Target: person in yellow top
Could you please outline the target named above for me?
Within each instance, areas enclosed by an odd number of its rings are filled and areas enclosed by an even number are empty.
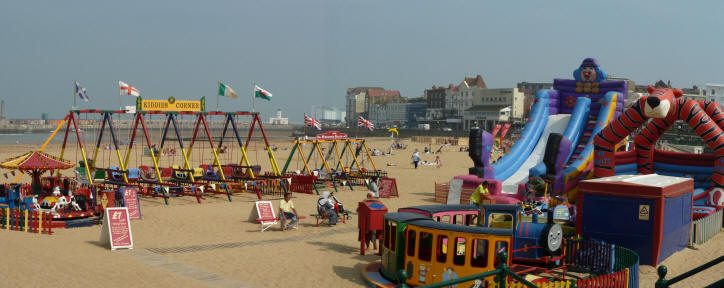
[[[489,182],[485,181],[481,184],[480,184],[470,197],[470,201],[474,204],[480,206],[482,203],[483,197],[482,195],[490,193],[488,191],[488,186]]]
[[[480,217],[477,217],[477,223],[479,226],[481,222],[485,212],[484,210],[483,203],[483,195],[488,194],[488,183],[489,182],[485,181],[480,185],[479,185],[473,193],[470,198],[470,202],[478,206],[479,212]]]
[[[284,199],[281,200],[279,205],[280,209],[281,226],[283,230],[294,228],[298,222],[297,214],[298,214],[291,199],[291,193],[287,193],[284,195]],[[291,220],[288,226],[284,226],[287,220]]]

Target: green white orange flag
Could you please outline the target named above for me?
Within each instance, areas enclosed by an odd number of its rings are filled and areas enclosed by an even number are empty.
[[[231,98],[235,98],[234,99],[238,97],[237,93],[229,86],[219,82],[219,87],[218,94],[219,96],[223,96]]]
[[[255,97],[260,98],[270,101],[272,97],[272,94],[269,92],[256,85],[255,84],[254,89]]]

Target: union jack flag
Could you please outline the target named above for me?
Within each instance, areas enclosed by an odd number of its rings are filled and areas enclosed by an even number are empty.
[[[318,130],[322,130],[322,124],[318,121],[315,119],[311,117],[306,114],[304,114],[304,125],[308,127],[313,127],[317,129]]]
[[[358,122],[357,120],[358,126],[366,128],[373,132],[374,129],[374,124],[370,121],[366,119],[365,120],[362,116],[358,116]]]

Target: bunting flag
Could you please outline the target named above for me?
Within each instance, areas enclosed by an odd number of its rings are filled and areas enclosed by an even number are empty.
[[[502,146],[503,140],[504,142],[505,137],[511,126],[511,124],[509,123],[505,123],[500,133],[501,133],[500,138],[500,142]]]
[[[219,81],[218,95],[235,99],[238,97],[237,93],[229,86],[220,82]]]
[[[118,81],[120,92],[122,94],[134,96],[139,97],[140,95],[140,91],[136,88],[122,81]]]
[[[374,129],[374,124],[370,121],[365,119],[361,116],[358,116],[358,126],[366,128],[373,132]]]
[[[495,138],[500,130],[502,126],[499,122],[497,125],[496,123],[491,133],[493,139],[494,138]]]
[[[322,126],[320,122],[315,119],[311,117],[306,114],[304,114],[304,125],[308,127],[313,127],[317,129],[318,130],[322,130]]]
[[[76,81],[74,82],[75,90],[75,95],[86,102],[90,101],[89,100],[89,98],[86,93],[86,89],[80,86],[78,81]]]
[[[254,85],[254,89],[255,97],[264,99],[270,101],[272,97],[272,94],[269,92],[256,85]]]

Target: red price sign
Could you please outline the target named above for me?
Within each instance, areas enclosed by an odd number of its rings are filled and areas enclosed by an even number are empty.
[[[392,196],[400,197],[399,196],[398,191],[396,183],[396,179],[392,178],[382,178],[381,180],[379,193],[379,197],[382,198],[388,198]]]
[[[141,219],[141,213],[139,200],[137,191],[135,187],[125,187],[121,189],[125,205],[128,209],[129,219],[133,220],[137,220]]]
[[[271,219],[275,218],[271,202],[267,201],[258,201],[260,202],[256,202],[257,212],[260,219]]]
[[[110,248],[113,250],[120,248],[127,248],[131,249],[133,245],[130,222],[128,210],[126,207],[114,207],[112,208],[107,208],[106,207],[101,235],[101,242],[110,244]]]

